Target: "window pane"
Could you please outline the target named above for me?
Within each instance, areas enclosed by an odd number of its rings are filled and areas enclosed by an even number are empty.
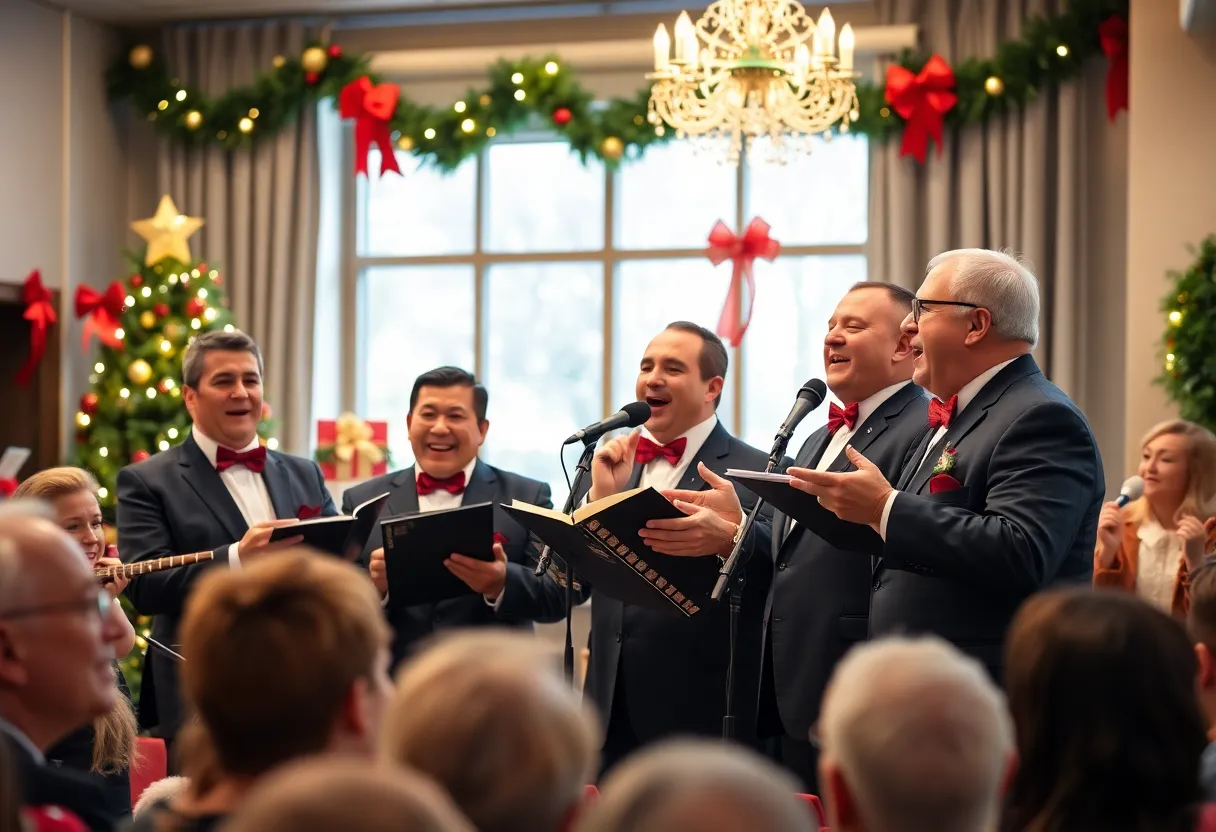
[[[560,508],[567,492],[559,458],[560,443],[573,432],[601,418],[603,359],[603,268],[599,263],[499,264],[488,269],[484,336],[486,356],[484,378],[489,394],[488,418],[492,424],[482,454],[490,464],[550,483],[555,505]],[[572,475],[577,453],[571,449],[567,462]]]
[[[812,140],[810,153],[790,153],[784,165],[764,161],[769,150],[767,139],[758,143],[748,157],[747,217],[761,216],[771,225],[773,237],[786,246],[823,244],[862,243],[867,240],[868,220],[868,142],[863,136],[838,136],[828,143],[817,137]]]
[[[589,251],[603,249],[604,240],[605,176],[602,164],[591,160],[585,166],[565,142],[542,142],[491,144],[486,154],[485,250],[508,253]]]
[[[720,151],[700,150],[692,141],[674,141],[648,149],[642,159],[624,164],[617,178],[616,246],[623,249],[667,249],[704,247],[710,230],[719,219],[734,226],[736,191],[736,167],[718,163]]]
[[[767,450],[803,383],[811,378],[824,378],[822,350],[828,321],[839,300],[853,283],[866,279],[866,261],[862,255],[779,258],[771,264],[760,261],[756,264],[757,291],[752,320],[743,342],[744,362],[744,440],[753,445]],[[788,446],[792,455],[809,433],[826,423],[827,408],[825,404],[805,418]]]
[[[640,361],[647,345],[667,324],[679,320],[689,320],[715,332],[729,286],[731,270],[726,266],[717,269],[705,258],[621,262],[617,268],[615,286],[612,399],[610,404],[613,409],[636,399],[636,383]],[[729,370],[717,416],[728,430],[733,426],[733,386]],[[730,361],[737,359],[735,352],[731,351]]]
[[[413,458],[407,437],[406,419],[413,380],[421,373],[442,365],[457,365],[473,371],[474,363],[474,334],[475,312],[473,267],[463,265],[404,267],[379,267],[366,269],[362,275],[362,343],[359,358],[361,417],[389,421],[389,438],[395,467],[407,466]]]
[[[411,154],[400,152],[395,154],[403,175],[389,173],[379,177],[380,155],[376,148],[369,152],[369,177],[359,177],[357,183],[359,205],[358,252],[361,256],[415,256],[465,254],[473,252],[477,159],[471,158],[450,173],[443,173],[432,167],[425,167]]]

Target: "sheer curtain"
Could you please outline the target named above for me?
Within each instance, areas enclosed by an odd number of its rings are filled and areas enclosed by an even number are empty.
[[[280,424],[278,435],[283,449],[303,453],[310,447],[314,320],[318,219],[318,160],[315,110],[305,107],[294,124],[249,150],[188,149],[165,141],[161,148],[158,178],[161,192],[172,194],[180,211],[205,218],[205,225],[192,239],[192,253],[221,268],[237,326],[255,338],[263,350],[265,365],[264,394]],[[174,72],[213,95],[250,82],[257,72],[270,68],[276,55],[298,55],[311,37],[322,34],[297,21],[178,26],[166,31],[166,54]]]

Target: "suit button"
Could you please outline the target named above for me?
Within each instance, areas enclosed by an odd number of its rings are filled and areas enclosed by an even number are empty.
[[[776,616],[772,619],[774,623],[780,623],[784,621],[783,617],[777,616]]]
[[[624,637],[622,632],[617,632],[615,636],[615,639],[617,643],[621,643],[622,642]]]
[[[777,564],[777,570],[782,571],[786,569],[789,563],[783,561]]]

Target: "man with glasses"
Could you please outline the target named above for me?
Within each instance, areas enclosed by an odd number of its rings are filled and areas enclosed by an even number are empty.
[[[119,616],[124,614],[94,576],[78,544],[39,510],[40,503],[7,504],[0,513],[0,730],[16,769],[25,806],[56,804],[71,810],[95,830],[110,830],[117,819],[105,814],[106,800],[100,788],[80,773],[48,767],[43,752],[69,733],[111,710],[116,692],[112,664],[115,658],[115,643],[124,635]]]
[[[815,495],[825,511],[813,529],[837,544],[880,557],[874,584],[869,633],[922,632],[943,636],[980,661],[1000,680],[1004,633],[1017,607],[1032,593],[1060,583],[1090,583],[1098,515],[1105,490],[1100,454],[1083,413],[1062,391],[1044,378],[1031,353],[1038,340],[1039,294],[1037,278],[1018,260],[1003,252],[969,249],[947,252],[932,259],[903,330],[910,335],[915,356],[913,380],[935,397],[928,407],[929,430],[893,483],[853,447],[847,450],[858,471],[828,474],[804,468],[790,468],[794,487]]]

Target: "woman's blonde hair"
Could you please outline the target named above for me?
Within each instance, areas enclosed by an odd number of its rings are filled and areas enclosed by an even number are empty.
[[[1174,520],[1189,515],[1204,521],[1214,514],[1213,500],[1216,496],[1216,436],[1206,428],[1188,420],[1176,419],[1161,422],[1147,432],[1141,443],[1142,448],[1161,436],[1176,435],[1184,437],[1188,443],[1187,466],[1188,481],[1184,497],[1175,518],[1156,518]],[[1129,518],[1137,522],[1145,520],[1148,513],[1147,500],[1138,500],[1127,508]]]
[[[110,713],[92,721],[95,733],[91,771],[106,775],[130,768],[135,749],[138,726],[129,699],[124,695],[119,695]],[[85,490],[96,495],[98,483],[89,472],[77,467],[64,466],[47,469],[36,473],[21,483],[13,494],[13,500],[25,497],[50,501]]]

